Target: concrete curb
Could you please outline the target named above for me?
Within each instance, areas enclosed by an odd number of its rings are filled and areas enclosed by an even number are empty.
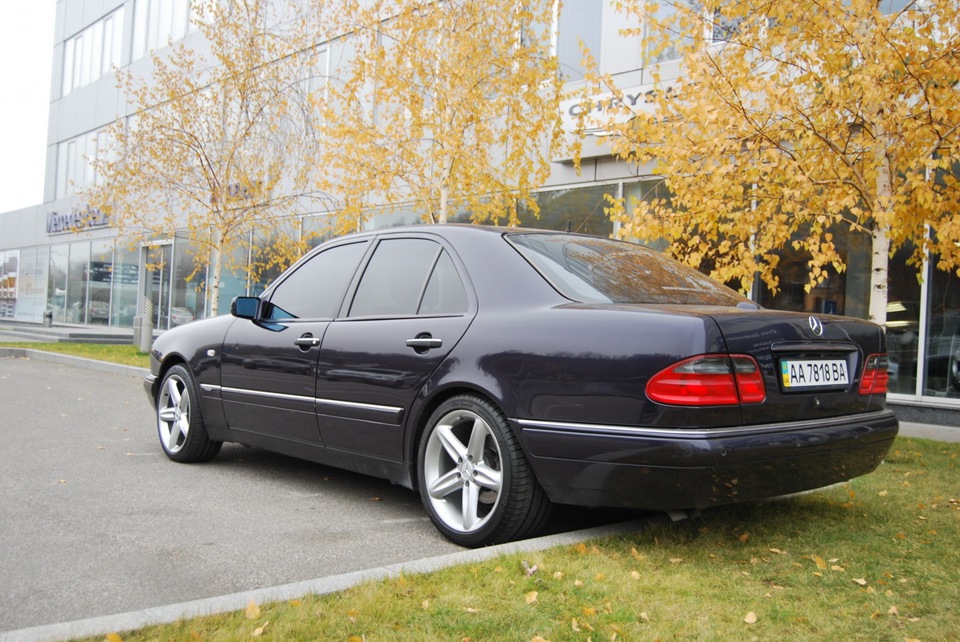
[[[130,612],[0,633],[0,642],[44,642],[97,636],[139,629],[147,626],[174,622],[178,620],[243,610],[251,601],[260,604],[289,600],[309,595],[322,595],[344,590],[365,582],[394,578],[402,574],[427,573],[459,565],[482,562],[516,553],[536,552],[559,546],[576,544],[586,540],[610,536],[621,536],[636,533],[653,520],[665,518],[661,515],[650,518],[537,538],[478,549],[466,550],[445,555],[322,578]]]

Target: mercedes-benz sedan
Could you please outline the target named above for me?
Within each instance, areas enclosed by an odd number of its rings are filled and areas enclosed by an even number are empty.
[[[896,418],[885,406],[887,362],[884,334],[877,325],[858,319],[766,310],[693,270],[636,244],[567,233],[472,226],[416,226],[357,234],[332,240],[303,257],[259,297],[235,298],[230,314],[170,329],[155,341],[146,389],[155,407],[160,444],[170,460],[193,463],[215,457],[223,442],[237,442],[384,478],[416,490],[438,531],[464,547],[532,536],[544,523],[553,503],[660,510],[704,508],[783,495],[837,483],[875,470],[899,431]]]

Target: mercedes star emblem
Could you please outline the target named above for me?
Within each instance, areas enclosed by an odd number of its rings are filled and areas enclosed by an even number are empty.
[[[809,325],[810,329],[814,335],[818,337],[822,336],[824,329],[822,321],[815,316],[810,315],[809,320]]]

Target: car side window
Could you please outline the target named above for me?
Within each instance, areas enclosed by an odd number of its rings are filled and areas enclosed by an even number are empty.
[[[404,238],[381,241],[363,274],[348,316],[352,317],[371,316],[408,316],[420,314],[457,313],[466,310],[466,294],[459,276],[449,256],[438,243],[425,239],[410,239]]]
[[[301,265],[275,288],[270,298],[265,320],[276,321],[293,318],[333,318],[337,315],[345,293],[368,246],[366,241],[336,246],[321,252]]]
[[[443,251],[438,258],[426,287],[418,313],[427,315],[452,314],[461,314],[467,311],[468,303],[466,291],[452,260],[447,252]]]

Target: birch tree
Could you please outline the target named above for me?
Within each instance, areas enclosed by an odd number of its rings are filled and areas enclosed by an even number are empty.
[[[333,72],[324,114],[326,139],[341,146],[323,158],[323,188],[337,191],[346,214],[361,220],[371,206],[401,204],[419,211],[427,222],[447,222],[457,211],[469,210],[472,220],[516,222],[518,204],[537,210],[531,193],[550,176],[550,153],[561,141],[559,116],[560,80],[551,47],[554,1],[474,0],[346,0],[336,21],[345,26],[344,57]]]
[[[188,45],[189,38],[152,56],[152,71],[146,80],[126,71],[118,73],[121,87],[126,91],[133,115],[129,122],[119,121],[112,129],[113,148],[96,161],[99,183],[88,196],[125,235],[135,238],[171,237],[177,229],[199,248],[197,268],[209,265],[208,314],[217,315],[219,289],[224,269],[239,268],[233,257],[247,255],[238,251],[258,230],[275,237],[278,231],[295,227],[279,220],[303,210],[314,196],[308,160],[313,146],[315,111],[311,108],[309,92],[314,60],[310,43],[304,40],[304,23],[285,4],[264,0],[210,0],[195,3],[192,19],[203,37],[197,50]],[[273,259],[288,264],[302,252],[301,243],[277,243],[276,248],[287,248],[290,256]]]
[[[612,210],[626,236],[667,241],[670,253],[695,266],[711,261],[715,278],[738,281],[746,291],[758,276],[775,292],[778,286],[777,251],[790,246],[809,253],[809,289],[846,265],[834,235],[843,225],[872,237],[869,318],[886,322],[888,260],[893,250],[913,244],[912,264],[920,265],[928,252],[938,255],[938,268],[952,271],[960,267],[960,219],[957,215],[960,111],[960,19],[957,2],[869,0],[762,0],[645,2],[628,0],[618,3],[653,61],[669,52],[681,60],[679,79],[663,77],[657,64],[647,61],[655,82],[643,110],[630,104],[611,80],[594,74],[594,91],[611,92],[620,113],[606,127],[613,134],[613,150],[626,159],[652,163],[673,197],[621,204]]]

